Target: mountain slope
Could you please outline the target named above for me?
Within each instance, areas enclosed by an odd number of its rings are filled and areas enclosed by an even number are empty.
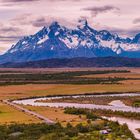
[[[4,55],[0,56],[0,63],[13,62],[23,62],[41,60],[45,59],[60,58],[65,58],[86,57],[90,58],[95,57],[100,57],[115,56],[140,58],[140,34],[138,34],[133,38],[132,39],[128,38],[122,38],[115,34],[110,33],[110,32],[105,30],[99,31],[93,29],[88,25],[87,21],[81,20],[80,20],[77,27],[74,29],[69,29],[63,26],[59,25],[59,23],[57,22],[53,22],[49,27],[45,27],[37,33],[33,35],[25,37],[18,42],[17,44],[12,46]]]

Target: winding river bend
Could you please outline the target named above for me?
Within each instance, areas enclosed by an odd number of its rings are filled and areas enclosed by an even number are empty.
[[[129,96],[132,97],[136,96],[140,96],[140,93],[127,93],[123,94],[113,94],[95,95],[87,95],[69,96],[63,96],[49,97],[37,98],[31,99],[27,99],[17,100],[13,101],[13,103],[25,105],[39,106],[58,107],[64,107],[62,108],[69,107],[81,108],[90,109],[100,109],[116,111],[131,112],[135,112],[140,113],[140,108],[136,108],[128,106],[127,106],[122,102],[118,100],[112,101],[114,102],[109,103],[109,105],[102,105],[88,104],[70,103],[50,103],[36,102],[39,100],[51,100],[55,99],[68,98],[73,97],[71,98],[88,97],[105,97],[109,96],[114,97],[120,96],[119,97]],[[125,123],[127,124],[129,128],[138,140],[140,140],[140,134],[136,129],[140,128],[140,122],[139,120],[135,120],[129,119],[118,117],[106,117],[106,119],[114,121],[118,121],[121,124]]]

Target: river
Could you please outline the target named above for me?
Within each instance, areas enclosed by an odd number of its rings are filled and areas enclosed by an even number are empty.
[[[126,93],[124,94],[114,94],[96,95],[86,95],[68,96],[64,96],[46,97],[41,98],[27,99],[17,100],[13,101],[13,103],[26,105],[39,106],[58,107],[64,107],[62,108],[69,107],[81,108],[92,109],[98,109],[109,110],[116,111],[131,112],[135,112],[140,113],[140,108],[136,108],[128,106],[127,106],[122,102],[119,100],[112,101],[109,105],[101,105],[89,104],[71,103],[50,103],[36,102],[39,100],[46,100],[55,99],[68,98],[73,97],[71,98],[88,97],[105,97],[109,96],[114,97],[120,96],[118,97],[128,96],[132,97],[136,96],[140,96],[140,94],[138,93]],[[121,124],[127,123],[125,124],[127,124],[129,128],[138,140],[140,140],[140,134],[136,129],[140,128],[140,120],[129,119],[118,117],[106,117],[108,120],[117,121]]]

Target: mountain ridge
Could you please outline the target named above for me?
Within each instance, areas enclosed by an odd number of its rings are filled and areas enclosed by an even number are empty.
[[[86,57],[90,57],[88,58],[97,57],[109,57],[107,56],[119,57],[140,58],[140,33],[131,39],[132,38],[124,38],[120,37],[116,34],[110,33],[109,31],[105,30],[98,31],[94,29],[89,26],[87,21],[85,20],[79,20],[77,27],[74,29],[70,29],[60,25],[58,22],[53,22],[50,26],[46,27],[44,27],[38,32],[36,34],[25,37],[19,41],[8,50],[5,54],[0,56],[0,63],[13,62],[24,62],[42,60],[46,59],[59,58],[65,58]]]

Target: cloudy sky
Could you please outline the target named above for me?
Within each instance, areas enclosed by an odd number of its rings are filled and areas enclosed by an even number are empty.
[[[2,54],[20,39],[24,36],[33,34],[39,30],[44,26],[48,26],[52,21],[59,21],[63,25],[72,28],[76,26],[77,22],[81,18],[86,18],[88,21],[90,26],[98,30],[107,29],[112,32],[118,33],[121,36],[128,36],[132,37],[133,36],[140,31],[140,0],[0,0],[0,53]]]

